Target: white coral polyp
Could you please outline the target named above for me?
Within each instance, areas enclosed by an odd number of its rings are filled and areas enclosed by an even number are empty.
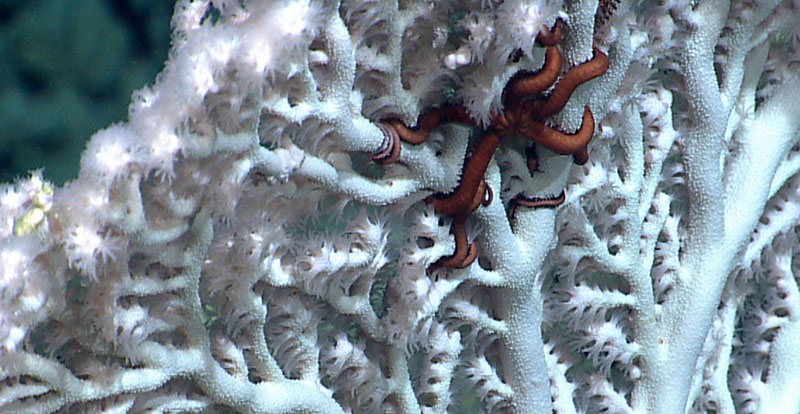
[[[4,185],[0,187],[0,206],[8,213],[14,212],[20,208],[25,202],[25,198],[22,192],[13,185]]]
[[[285,35],[291,37],[298,36],[309,27],[312,9],[307,1],[300,0],[298,1],[290,2],[277,9],[274,16],[274,20],[279,30]]]
[[[27,256],[23,251],[12,245],[8,245],[4,246],[0,243],[0,287],[4,292],[4,297],[6,293],[5,291],[9,286],[13,286],[21,281],[26,265],[32,258]]]
[[[114,237],[107,233],[103,234],[88,224],[76,223],[66,233],[64,244],[70,266],[77,268],[92,277],[96,277],[96,269],[99,258],[103,263],[114,259],[116,254],[121,248],[118,241]]]
[[[245,37],[240,44],[239,55],[256,73],[261,75],[273,73],[277,70],[284,71],[290,69],[285,66],[286,61],[282,58],[287,53],[294,54],[306,47],[312,38],[317,28],[316,17],[316,10],[307,0],[300,0],[291,2],[262,3],[252,6],[254,9],[241,24],[240,29],[245,30],[249,27],[271,28],[273,30],[253,31],[248,31],[249,36]]]
[[[501,21],[508,22],[504,27],[509,33],[515,45],[523,50],[526,54],[530,55],[537,35],[546,30],[553,24],[560,8],[560,4],[553,4],[559,2],[548,0],[535,1],[517,0],[505,1],[498,9],[498,16]]]
[[[467,44],[478,61],[482,62],[484,54],[495,38],[495,31],[493,18],[485,13],[470,13],[461,23],[464,28],[469,32],[469,37]]]
[[[123,125],[115,125],[96,133],[89,142],[81,160],[83,172],[93,174],[98,178],[109,180],[125,172],[129,164],[138,160],[137,154],[139,150],[138,143],[140,139],[130,127]]]
[[[4,321],[0,318],[0,356],[7,352],[13,352],[26,336],[26,330],[18,326],[11,326],[6,329]]]

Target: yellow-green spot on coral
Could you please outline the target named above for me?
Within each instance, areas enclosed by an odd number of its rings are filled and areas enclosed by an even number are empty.
[[[36,194],[32,198],[33,204],[33,208],[14,222],[14,234],[17,236],[22,236],[30,233],[40,228],[42,224],[46,222],[46,214],[50,209],[52,205],[52,200],[53,190],[52,186],[49,182],[45,182]]]
[[[45,209],[38,207],[33,209],[14,222],[14,234],[17,236],[22,236],[30,233],[39,228],[39,227],[45,220]]]

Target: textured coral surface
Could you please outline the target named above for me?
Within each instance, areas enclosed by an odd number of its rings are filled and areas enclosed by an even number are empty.
[[[0,188],[0,412],[7,413],[689,413],[800,413],[800,346],[800,232],[800,60],[799,1],[668,1],[509,0],[439,1],[178,0],[175,9],[170,57],[156,81],[135,93],[126,120],[93,134],[81,158],[79,178],[58,188],[36,173]]]

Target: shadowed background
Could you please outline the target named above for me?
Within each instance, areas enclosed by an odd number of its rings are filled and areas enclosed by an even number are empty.
[[[9,182],[33,169],[44,168],[44,176],[58,185],[77,177],[80,155],[88,139],[94,132],[111,124],[125,119],[132,92],[153,81],[167,57],[173,1],[164,0],[0,0],[0,183]]]

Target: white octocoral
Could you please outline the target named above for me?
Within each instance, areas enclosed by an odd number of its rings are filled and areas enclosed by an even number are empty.
[[[548,30],[554,23],[559,14],[561,3],[556,0],[514,0],[503,2],[497,9],[497,19],[507,23],[501,26],[511,40],[512,44],[523,51],[526,55],[531,56],[535,40],[537,35]]]

